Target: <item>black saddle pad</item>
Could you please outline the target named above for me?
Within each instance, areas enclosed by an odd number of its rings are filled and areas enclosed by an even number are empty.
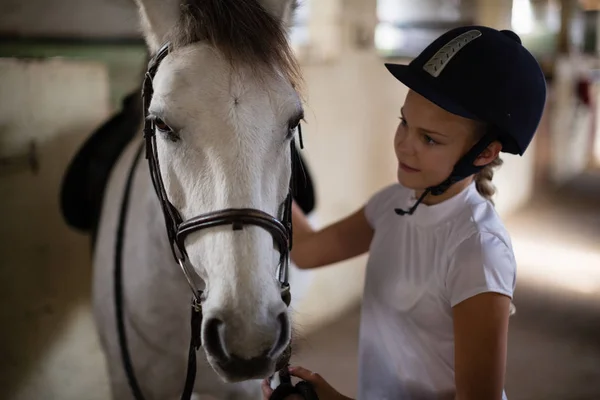
[[[60,196],[60,205],[62,215],[68,225],[78,230],[91,233],[95,237],[105,190],[110,173],[119,156],[128,144],[139,132],[142,120],[141,99],[137,91],[124,98],[122,110],[99,127],[85,142],[71,161],[63,178]]]
[[[94,242],[100,215],[103,199],[108,179],[111,171],[119,156],[134,137],[139,134],[143,116],[141,97],[138,90],[125,97],[122,110],[99,127],[85,142],[71,161],[64,176],[61,187],[60,200],[61,213],[67,224],[73,228],[91,234]],[[313,182],[305,162],[300,153],[296,152],[298,156],[296,165],[300,167],[294,169],[296,188],[293,197],[301,209],[307,214],[315,208],[315,195]]]

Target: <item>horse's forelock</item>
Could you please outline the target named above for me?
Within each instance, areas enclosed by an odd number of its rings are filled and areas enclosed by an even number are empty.
[[[200,41],[207,41],[216,48],[233,64],[240,64],[249,65],[254,68],[263,67],[280,70],[295,88],[299,88],[301,78],[300,69],[288,40],[285,26],[261,6],[258,0],[184,0],[181,5],[181,11],[180,20],[176,27],[171,31],[168,39],[175,49]]]

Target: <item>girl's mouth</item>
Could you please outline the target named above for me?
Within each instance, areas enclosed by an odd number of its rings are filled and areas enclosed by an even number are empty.
[[[402,170],[406,172],[413,173],[420,172],[420,170],[418,169],[413,168],[401,162],[399,162],[399,165]]]

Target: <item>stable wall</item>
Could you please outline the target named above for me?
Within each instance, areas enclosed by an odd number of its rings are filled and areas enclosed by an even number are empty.
[[[106,399],[108,388],[91,315],[89,311],[91,274],[89,238],[74,232],[65,225],[59,212],[59,191],[63,173],[75,150],[96,126],[108,116],[108,74],[103,64],[62,60],[32,60],[0,59],[0,157],[9,162],[0,165],[0,209],[2,213],[0,228],[0,280],[2,287],[0,298],[0,398],[17,400],[38,398],[83,399]],[[31,155],[40,167],[34,171],[27,160]],[[36,150],[31,154],[29,147],[33,140]]]

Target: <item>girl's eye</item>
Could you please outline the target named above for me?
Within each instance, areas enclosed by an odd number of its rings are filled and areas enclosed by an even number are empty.
[[[407,123],[406,121],[403,117],[399,117],[400,121],[401,121],[400,124],[405,127],[406,125],[407,127]]]
[[[428,135],[424,135],[424,139],[427,144],[430,145],[434,145],[438,143]]]

